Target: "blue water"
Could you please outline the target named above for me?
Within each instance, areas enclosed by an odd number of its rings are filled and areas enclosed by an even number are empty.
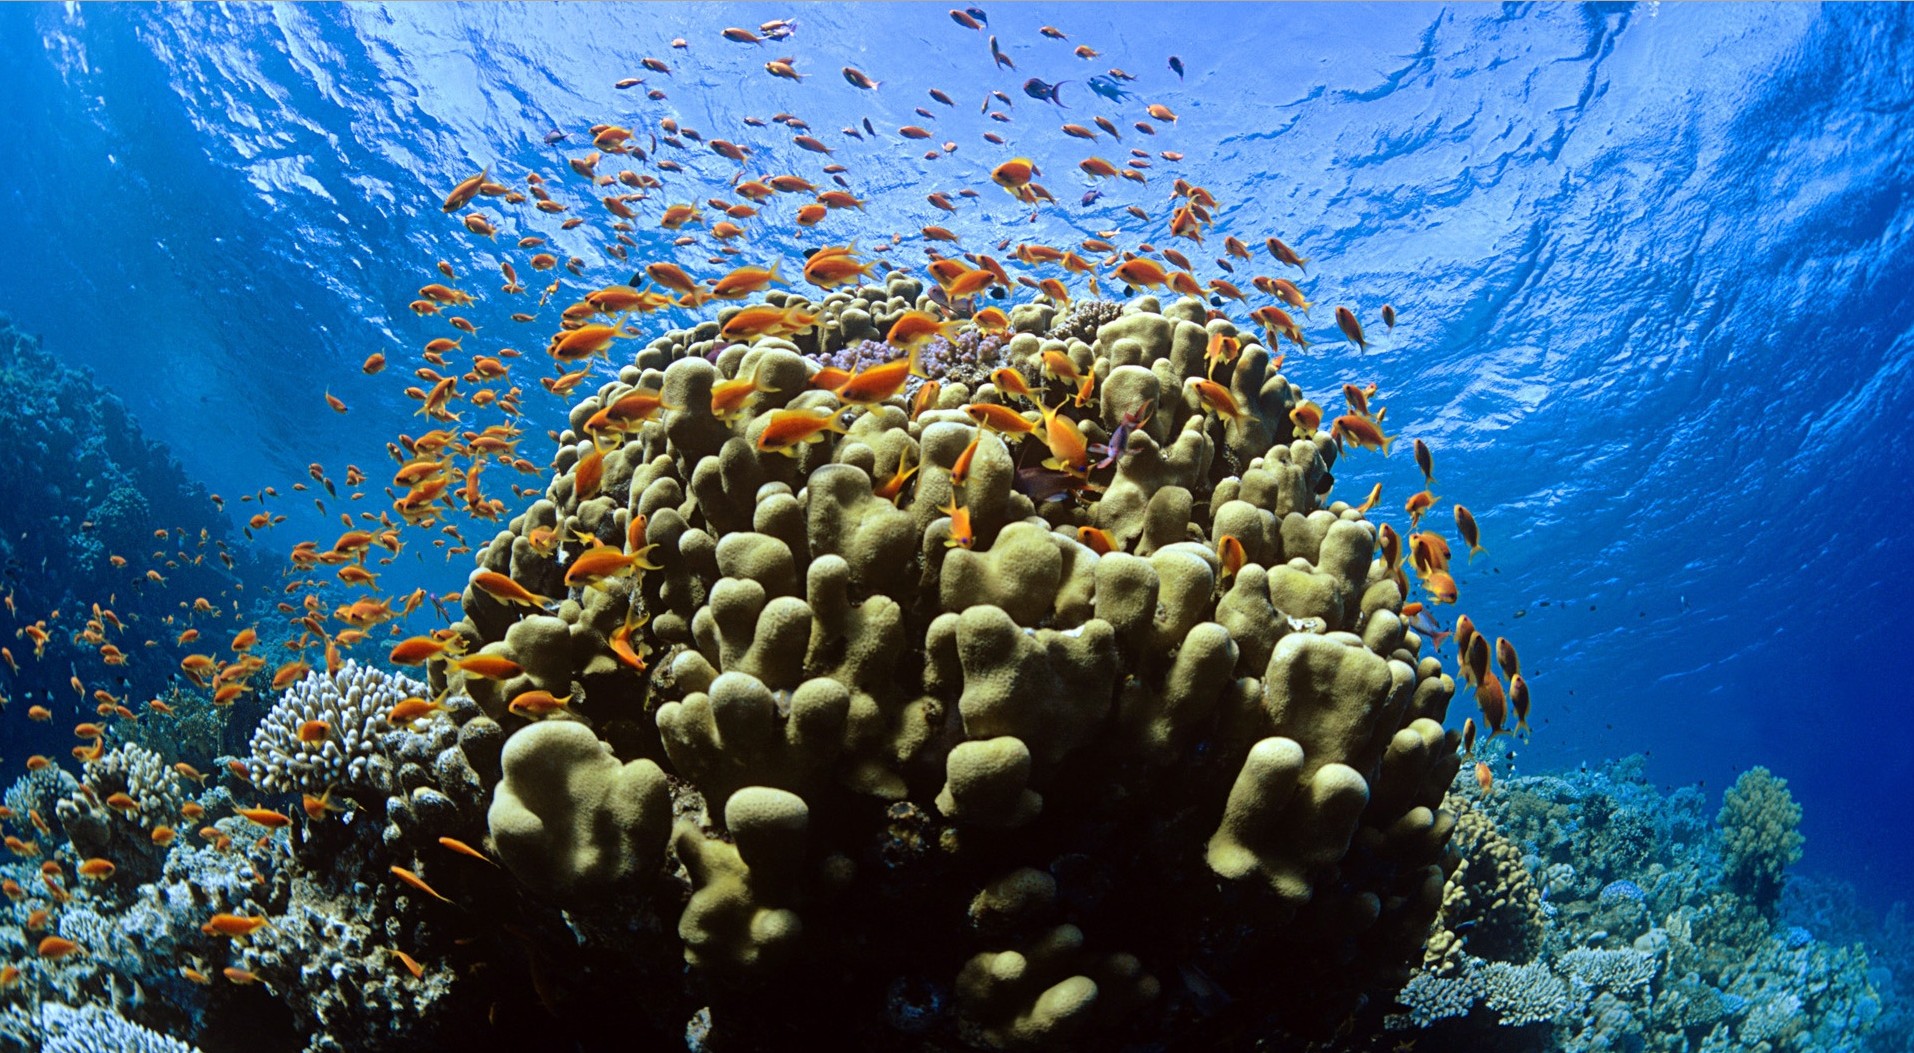
[[[797,112],[831,145],[868,212],[853,221],[866,242],[941,222],[978,248],[1004,237],[1060,244],[1112,228],[1147,237],[1122,206],[1163,210],[1172,173],[1211,188],[1229,231],[1279,234],[1309,257],[1314,299],[1400,312],[1393,335],[1373,322],[1368,356],[1329,338],[1290,358],[1292,378],[1318,392],[1348,380],[1381,382],[1393,426],[1436,449],[1436,492],[1475,508],[1489,553],[1458,573],[1470,609],[1518,639],[1535,688],[1536,734],[1517,765],[1557,769],[1645,751],[1655,781],[1720,789],[1754,763],[1783,775],[1806,810],[1804,870],[1843,877],[1880,902],[1914,896],[1914,842],[1903,825],[1914,792],[1903,580],[1914,500],[1914,11],[1891,5],[994,6],[991,26],[1019,68],[996,73],[981,36],[953,26],[941,6],[684,5],[0,7],[0,191],[8,233],[0,261],[0,308],[62,359],[89,367],[200,480],[228,496],[303,479],[308,462],[377,464],[390,435],[418,424],[390,376],[364,378],[357,363],[439,334],[404,308],[436,258],[496,282],[493,245],[458,232],[436,206],[449,185],[481,166],[560,168],[542,134],[622,114],[653,125],[662,116],[754,148],[753,170],[815,172],[819,159],[737,116]],[[1075,160],[1132,146],[1069,140],[1055,126],[1103,111],[1080,82],[1113,64],[1137,74],[1126,88],[1181,115],[1146,146],[1185,154],[1083,208]],[[1035,221],[987,184],[990,165],[1017,152],[1036,158],[1063,203]],[[957,152],[931,162],[892,134],[922,104]],[[723,43],[717,29],[795,16],[796,38],[760,48]],[[784,255],[820,242],[769,222],[753,233],[748,257]],[[1026,76],[1068,81],[1059,116],[1017,90]],[[424,562],[402,572],[441,591],[461,584],[467,567]],[[696,148],[674,156],[715,187],[736,166]],[[993,86],[1015,98],[1012,124],[987,121],[977,104]],[[1401,451],[1380,476],[1397,500],[1417,485]],[[929,208],[925,193],[982,188],[955,216]],[[813,78],[793,85],[758,68],[787,53]],[[633,74],[670,94],[657,103],[611,85]],[[855,90],[836,73],[850,63],[883,82],[877,93]],[[869,116],[881,141],[852,141],[837,130]],[[557,425],[559,404],[534,391],[527,402]],[[637,68],[647,54],[672,63],[670,77]],[[1068,44],[1036,35],[1050,21],[1073,34]],[[1089,63],[1068,54],[1082,40],[1105,52]],[[1172,50],[1189,66],[1181,81],[1164,66]]]

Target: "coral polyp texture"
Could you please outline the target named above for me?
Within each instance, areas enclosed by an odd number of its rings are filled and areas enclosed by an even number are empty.
[[[391,770],[381,739],[390,731],[384,717],[398,702],[427,692],[425,683],[348,660],[336,674],[313,670],[287,689],[256,727],[251,740],[251,775],[256,785],[269,792],[320,795],[336,790],[346,793],[382,793],[390,786]]]
[[[508,730],[489,826],[502,860],[533,895],[585,915],[657,910],[681,951],[709,1041],[761,1046],[778,1033],[855,1034],[874,1044],[936,1038],[986,1048],[1022,1048],[1253,1023],[1263,1031],[1329,1027],[1367,991],[1400,982],[1443,903],[1445,851],[1454,823],[1441,804],[1458,767],[1457,736],[1441,727],[1455,685],[1403,620],[1400,574],[1375,556],[1377,527],[1357,510],[1321,499],[1339,448],[1324,432],[1296,434],[1289,414],[1303,399],[1260,344],[1190,299],[1164,305],[1149,297],[1060,320],[1049,306],[1022,306],[975,376],[1006,365],[1033,379],[1036,401],[947,374],[935,401],[912,416],[901,393],[786,451],[765,438],[782,413],[838,414],[838,398],[809,386],[818,350],[870,337],[926,301],[916,280],[895,275],[884,285],[830,294],[812,335],[725,345],[716,322],[662,336],[572,412],[551,486],[484,549],[464,598],[466,651],[506,663],[435,662],[430,675],[465,692]],[[651,570],[582,582],[572,570],[588,542],[646,546]],[[604,407],[646,390],[673,408],[607,444],[585,427]],[[1242,354],[1215,373],[1234,413],[1199,396],[1212,332],[1242,337]],[[727,420],[709,410],[715,385],[755,377],[755,402]],[[531,691],[572,701],[534,724],[512,702]],[[490,573],[558,601],[547,610],[502,598]],[[1046,379],[1045,353],[1064,356],[1087,382]],[[990,431],[964,409],[982,404],[1004,411]],[[893,496],[876,491],[914,465],[914,478]]]

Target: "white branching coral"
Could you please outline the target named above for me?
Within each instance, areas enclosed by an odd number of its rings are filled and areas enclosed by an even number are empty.
[[[335,676],[315,670],[287,690],[260,723],[251,741],[251,772],[254,783],[266,791],[320,794],[330,790],[385,792],[391,787],[391,766],[381,742],[388,729],[384,714],[404,698],[425,695],[426,684],[348,660]],[[327,727],[300,734],[313,721],[323,722]]]

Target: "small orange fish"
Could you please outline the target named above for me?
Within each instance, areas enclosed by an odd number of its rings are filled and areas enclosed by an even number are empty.
[[[1440,498],[1426,489],[1412,495],[1405,501],[1404,512],[1410,517],[1411,528],[1418,526],[1421,518]]]
[[[1241,541],[1233,535],[1225,534],[1218,541],[1218,554],[1221,561],[1225,579],[1234,578],[1244,565],[1248,562],[1246,552]]]
[[[200,928],[204,934],[243,939],[270,925],[270,918],[263,916],[238,915],[227,913],[216,913]]]
[[[440,894],[414,872],[395,865],[388,868],[391,874],[410,887],[429,895],[445,903],[452,904],[451,900]]]
[[[939,511],[944,512],[951,519],[950,536],[945,540],[946,547],[958,547],[969,549],[974,548],[975,540],[968,507],[957,505],[953,499],[952,504],[940,507]]]
[[[1456,504],[1453,508],[1458,534],[1469,547],[1469,557],[1471,561],[1476,554],[1484,550],[1480,543],[1478,526],[1471,512],[1464,505]]]
[[[1359,448],[1368,449],[1379,449],[1386,457],[1395,438],[1384,434],[1375,422],[1354,414],[1345,414],[1335,419],[1330,434],[1340,445],[1345,441]]]
[[[826,410],[820,413],[807,410],[782,409],[772,411],[756,443],[757,449],[764,452],[774,452],[793,457],[798,456],[798,448],[804,444],[822,441],[826,432],[848,434],[847,429],[837,421],[836,412]],[[901,374],[897,382],[901,386],[903,379]]]
[[[1115,276],[1132,287],[1162,287],[1168,284],[1169,276],[1162,266],[1151,260],[1139,257],[1125,262],[1115,269]]]
[[[451,851],[480,860],[497,867],[499,865],[483,853],[464,842],[454,838],[443,836],[437,839],[440,845]]]
[[[530,719],[541,719],[561,710],[567,710],[573,696],[569,694],[562,698],[555,697],[548,691],[541,689],[534,689],[517,694],[508,704],[508,712]]]
[[[505,680],[518,675],[524,671],[518,663],[499,655],[482,653],[463,657],[451,663],[453,668],[470,675],[490,680]]]
[[[258,825],[271,829],[279,829],[290,825],[292,820],[282,813],[268,809],[255,807],[256,808],[235,808],[236,814]]]
[[[431,701],[417,697],[409,697],[394,705],[386,714],[386,721],[394,726],[411,724],[435,713],[445,711],[445,707],[437,701]]]
[[[1424,578],[1422,583],[1432,602],[1440,604],[1451,604],[1456,602],[1458,593],[1456,584],[1452,576],[1446,571],[1437,571]]]
[[[1517,720],[1515,732],[1526,737],[1530,731],[1527,719],[1530,708],[1530,697],[1527,682],[1519,672],[1510,677],[1507,694],[1510,707]]]
[[[389,953],[397,957],[408,972],[416,979],[422,979],[424,974],[424,968],[419,962],[404,952],[396,949],[388,948]]]
[[[1055,407],[1042,409],[1042,415],[1046,433],[1045,439],[1052,456],[1042,462],[1044,467],[1080,475],[1087,475],[1089,462],[1088,441],[1074,420],[1060,415],[1064,402]]]
[[[1481,792],[1486,795],[1493,793],[1494,787],[1493,771],[1487,762],[1477,761],[1474,771],[1476,782]]]
[[[993,403],[975,403],[963,407],[965,413],[985,429],[1004,435],[1031,435],[1037,431],[1039,424],[1029,420],[1009,407]]]
[[[246,986],[257,983],[267,987],[269,991],[273,989],[258,976],[249,970],[232,966],[222,968],[222,974],[229,980],[237,985]]]
[[[745,404],[753,395],[761,392],[776,393],[779,389],[760,385],[755,371],[752,376],[738,378],[713,385],[711,392],[711,407],[713,415],[721,420],[728,421],[742,413]]]
[[[46,936],[37,944],[37,953],[39,957],[54,960],[62,959],[70,955],[83,950],[80,945],[70,940],[57,936]]]
[[[298,729],[297,736],[300,742],[310,744],[319,744],[325,742],[331,735],[333,729],[328,721],[314,719],[303,722]]]
[[[908,457],[900,455],[897,467],[892,477],[873,491],[874,496],[896,503],[909,479],[917,472],[919,465],[908,462]]]
[[[94,881],[103,881],[110,880],[118,868],[109,860],[97,857],[88,859],[79,864],[77,871],[82,878]]]
[[[471,585],[502,603],[515,603],[534,608],[544,608],[553,604],[552,600],[532,593],[510,577],[491,570],[480,570],[472,576]]]
[[[1346,307],[1338,306],[1335,313],[1338,324],[1343,333],[1359,347],[1359,353],[1366,353],[1366,343],[1360,323],[1352,311]]]
[[[330,813],[340,813],[348,810],[330,801],[331,787],[329,787],[322,795],[316,796],[306,793],[302,794],[301,808],[308,818],[315,821],[322,820]]]
[[[1213,410],[1222,416],[1232,420],[1240,420],[1247,416],[1246,411],[1241,407],[1228,389],[1213,381],[1202,378],[1189,378],[1186,382],[1186,387],[1194,389],[1199,403],[1204,408]]]

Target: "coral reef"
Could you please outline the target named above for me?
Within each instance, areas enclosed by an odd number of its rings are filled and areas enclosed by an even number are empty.
[[[390,786],[392,776],[384,748],[385,714],[405,698],[423,695],[428,690],[424,683],[347,660],[336,675],[314,670],[286,690],[257,726],[251,739],[251,774],[255,784],[267,792],[322,795],[338,789],[348,795],[366,793],[383,794]],[[301,736],[312,720],[324,723],[323,734]]]
[[[39,340],[0,317],[0,397],[10,410],[0,421],[0,440],[11,453],[0,469],[0,566],[17,612],[84,611],[112,599],[117,620],[86,636],[51,631],[41,662],[22,662],[8,684],[11,697],[66,691],[66,677],[76,669],[88,680],[112,678],[114,694],[152,697],[162,692],[188,649],[159,628],[182,596],[231,597],[244,582],[270,583],[274,572],[244,545],[228,545],[232,525],[165,447],[146,438],[121,401],[87,370],[74,367],[42,349]],[[96,647],[110,638],[132,657],[120,665],[101,666]]]
[[[779,1033],[851,1030],[872,1046],[914,1035],[1002,1048],[1241,1026],[1325,1032],[1368,992],[1394,988],[1439,910],[1457,736],[1440,725],[1454,685],[1396,614],[1405,597],[1361,512],[1317,497],[1340,450],[1323,432],[1292,440],[1289,412],[1302,398],[1250,336],[1221,384],[1243,411],[1219,415],[1192,393],[1211,332],[1235,332],[1194,300],[1079,311],[1071,341],[1042,338],[1053,312],[1016,309],[1010,339],[956,343],[969,371],[913,421],[895,397],[792,456],[757,448],[775,411],[835,406],[829,393],[806,389],[811,355],[848,355],[924,299],[917,280],[902,276],[824,298],[814,334],[725,347],[711,325],[662,335],[572,413],[551,486],[478,555],[479,568],[562,602],[543,612],[504,602],[475,579],[463,596],[465,653],[505,659],[498,676],[435,660],[431,683],[465,691],[510,737],[490,809],[492,842],[529,894],[568,908],[580,937],[671,919],[696,1000],[652,1006],[659,1031],[679,1027],[702,1002],[706,1040],[751,1048]],[[1027,489],[1046,441],[980,434],[963,401],[1023,407],[981,377],[1002,364],[1044,379],[1043,352],[1061,352],[1099,379],[1080,394],[1085,445],[1126,438],[1074,501]],[[639,530],[657,570],[565,589],[573,548],[534,545],[533,530],[621,545]],[[648,388],[677,410],[597,452],[582,426],[614,399]],[[987,928],[934,922],[1023,874],[1054,883]],[[742,376],[760,384],[751,411],[725,421],[706,411],[714,383]],[[507,704],[531,691],[572,700],[542,722],[529,722]],[[895,502],[872,493],[903,462],[922,466]],[[1217,550],[1225,534],[1241,542],[1248,562],[1225,568]],[[915,992],[914,1009],[873,1012],[889,992]],[[587,453],[603,477],[582,489],[576,470]],[[1080,540],[1092,528],[1115,540],[1103,553]],[[952,469],[975,438],[965,480]],[[974,540],[946,512],[962,505]],[[492,770],[495,743],[471,763]]]
[[[1736,784],[1712,831],[1702,796],[1689,787],[1663,798],[1643,778],[1639,757],[1600,772],[1501,779],[1491,796],[1458,787],[1449,805],[1460,817],[1452,844],[1461,857],[1445,888],[1444,907],[1421,968],[1403,986],[1388,1025],[1458,1047],[1492,1047],[1516,1031],[1531,1033],[1528,1047],[1570,1051],[1628,1049],[1667,1053],[1728,1049],[1777,1050],[1856,1049],[1883,1019],[1882,972],[1872,969],[1863,946],[1824,943],[1803,927],[1771,924],[1760,887],[1729,879],[1741,862],[1731,849],[1748,823],[1761,827],[1760,845],[1783,844],[1799,815],[1769,774],[1757,768]]]
[[[1802,811],[1788,792],[1786,780],[1777,778],[1767,769],[1759,766],[1741,774],[1725,795],[1718,821],[1721,829],[1724,876],[1731,885],[1748,897],[1765,913],[1771,914],[1777,908],[1787,868],[1800,859],[1804,839],[1797,831]]]

